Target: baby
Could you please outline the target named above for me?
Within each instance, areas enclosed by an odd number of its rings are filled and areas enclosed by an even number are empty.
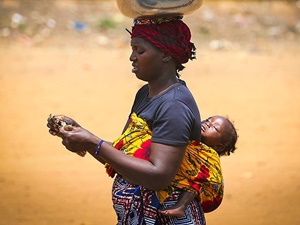
[[[212,116],[202,122],[201,127],[201,142],[207,146],[213,148],[217,152],[219,156],[228,155],[232,154],[236,148],[235,146],[237,139],[237,134],[236,130],[234,126],[227,118],[220,116]],[[196,196],[193,192],[182,191],[181,195],[177,203],[172,207],[164,209],[158,211],[164,215],[180,217],[184,216],[185,209],[189,204]]]

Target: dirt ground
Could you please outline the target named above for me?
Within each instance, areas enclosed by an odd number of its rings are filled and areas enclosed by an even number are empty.
[[[81,36],[75,33],[63,35],[54,35],[47,41],[36,44],[27,36],[20,35],[9,40],[5,38],[0,39],[0,122],[2,129],[0,135],[0,147],[1,151],[0,164],[0,225],[112,225],[116,223],[116,218],[111,201],[111,187],[112,181],[106,174],[103,167],[90,156],[82,158],[65,150],[61,144],[61,140],[48,134],[46,120],[49,114],[65,114],[73,118],[82,125],[106,140],[112,140],[120,134],[131,106],[135,92],[143,83],[137,80],[131,72],[131,65],[129,61],[130,48],[117,38],[110,40],[115,44],[88,44],[91,32]],[[215,114],[228,115],[234,122],[239,134],[236,153],[229,157],[221,158],[225,184],[225,196],[222,205],[215,211],[206,215],[208,225],[279,225],[283,224],[296,225],[300,224],[300,172],[299,154],[300,137],[300,46],[295,32],[275,38],[267,38],[260,36],[253,42],[245,38],[239,42],[228,35],[226,42],[210,42],[211,37],[197,35],[197,27],[191,26],[192,32],[196,33],[198,50],[197,60],[188,63],[181,75],[193,93],[198,104],[203,118]],[[289,15],[296,10],[295,17],[288,19],[289,23],[299,20],[299,9],[290,9],[286,3],[271,6],[271,12],[277,11],[281,15]],[[223,12],[232,12],[232,8],[238,9],[235,4],[223,4]],[[199,15],[195,13],[186,19],[192,24]],[[5,4],[0,7],[16,7],[16,2]],[[208,2],[203,8],[216,6]],[[109,3],[104,3],[115,9]],[[220,47],[220,43],[227,44]]]

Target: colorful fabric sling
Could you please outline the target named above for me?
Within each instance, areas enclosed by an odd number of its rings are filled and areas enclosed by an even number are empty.
[[[164,190],[156,192],[159,202],[161,203],[172,194],[175,189],[182,189],[182,190],[195,193],[199,200],[205,213],[210,212],[216,209],[222,203],[224,186],[219,157],[216,151],[213,149],[200,142],[192,141],[187,146],[184,158],[180,168],[171,184]],[[146,160],[148,160],[150,156],[151,139],[152,133],[145,120],[139,117],[134,113],[130,116],[131,121],[128,127],[122,135],[118,139],[114,141],[113,146],[128,155]],[[115,177],[116,172],[110,165],[106,164],[106,171],[110,177]]]

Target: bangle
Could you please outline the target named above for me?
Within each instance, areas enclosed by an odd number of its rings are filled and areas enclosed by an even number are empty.
[[[102,138],[99,143],[95,152],[95,155],[96,157],[99,153],[102,145],[104,141]]]

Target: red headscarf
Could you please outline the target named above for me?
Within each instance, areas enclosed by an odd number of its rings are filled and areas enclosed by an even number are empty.
[[[190,42],[191,37],[191,33],[189,27],[180,19],[183,17],[171,17],[173,18],[153,19],[139,19],[135,20],[135,24],[132,30],[131,38],[138,37],[150,42],[157,48],[161,51],[168,54],[182,64],[188,62],[189,59],[195,59],[195,48],[194,44]]]

